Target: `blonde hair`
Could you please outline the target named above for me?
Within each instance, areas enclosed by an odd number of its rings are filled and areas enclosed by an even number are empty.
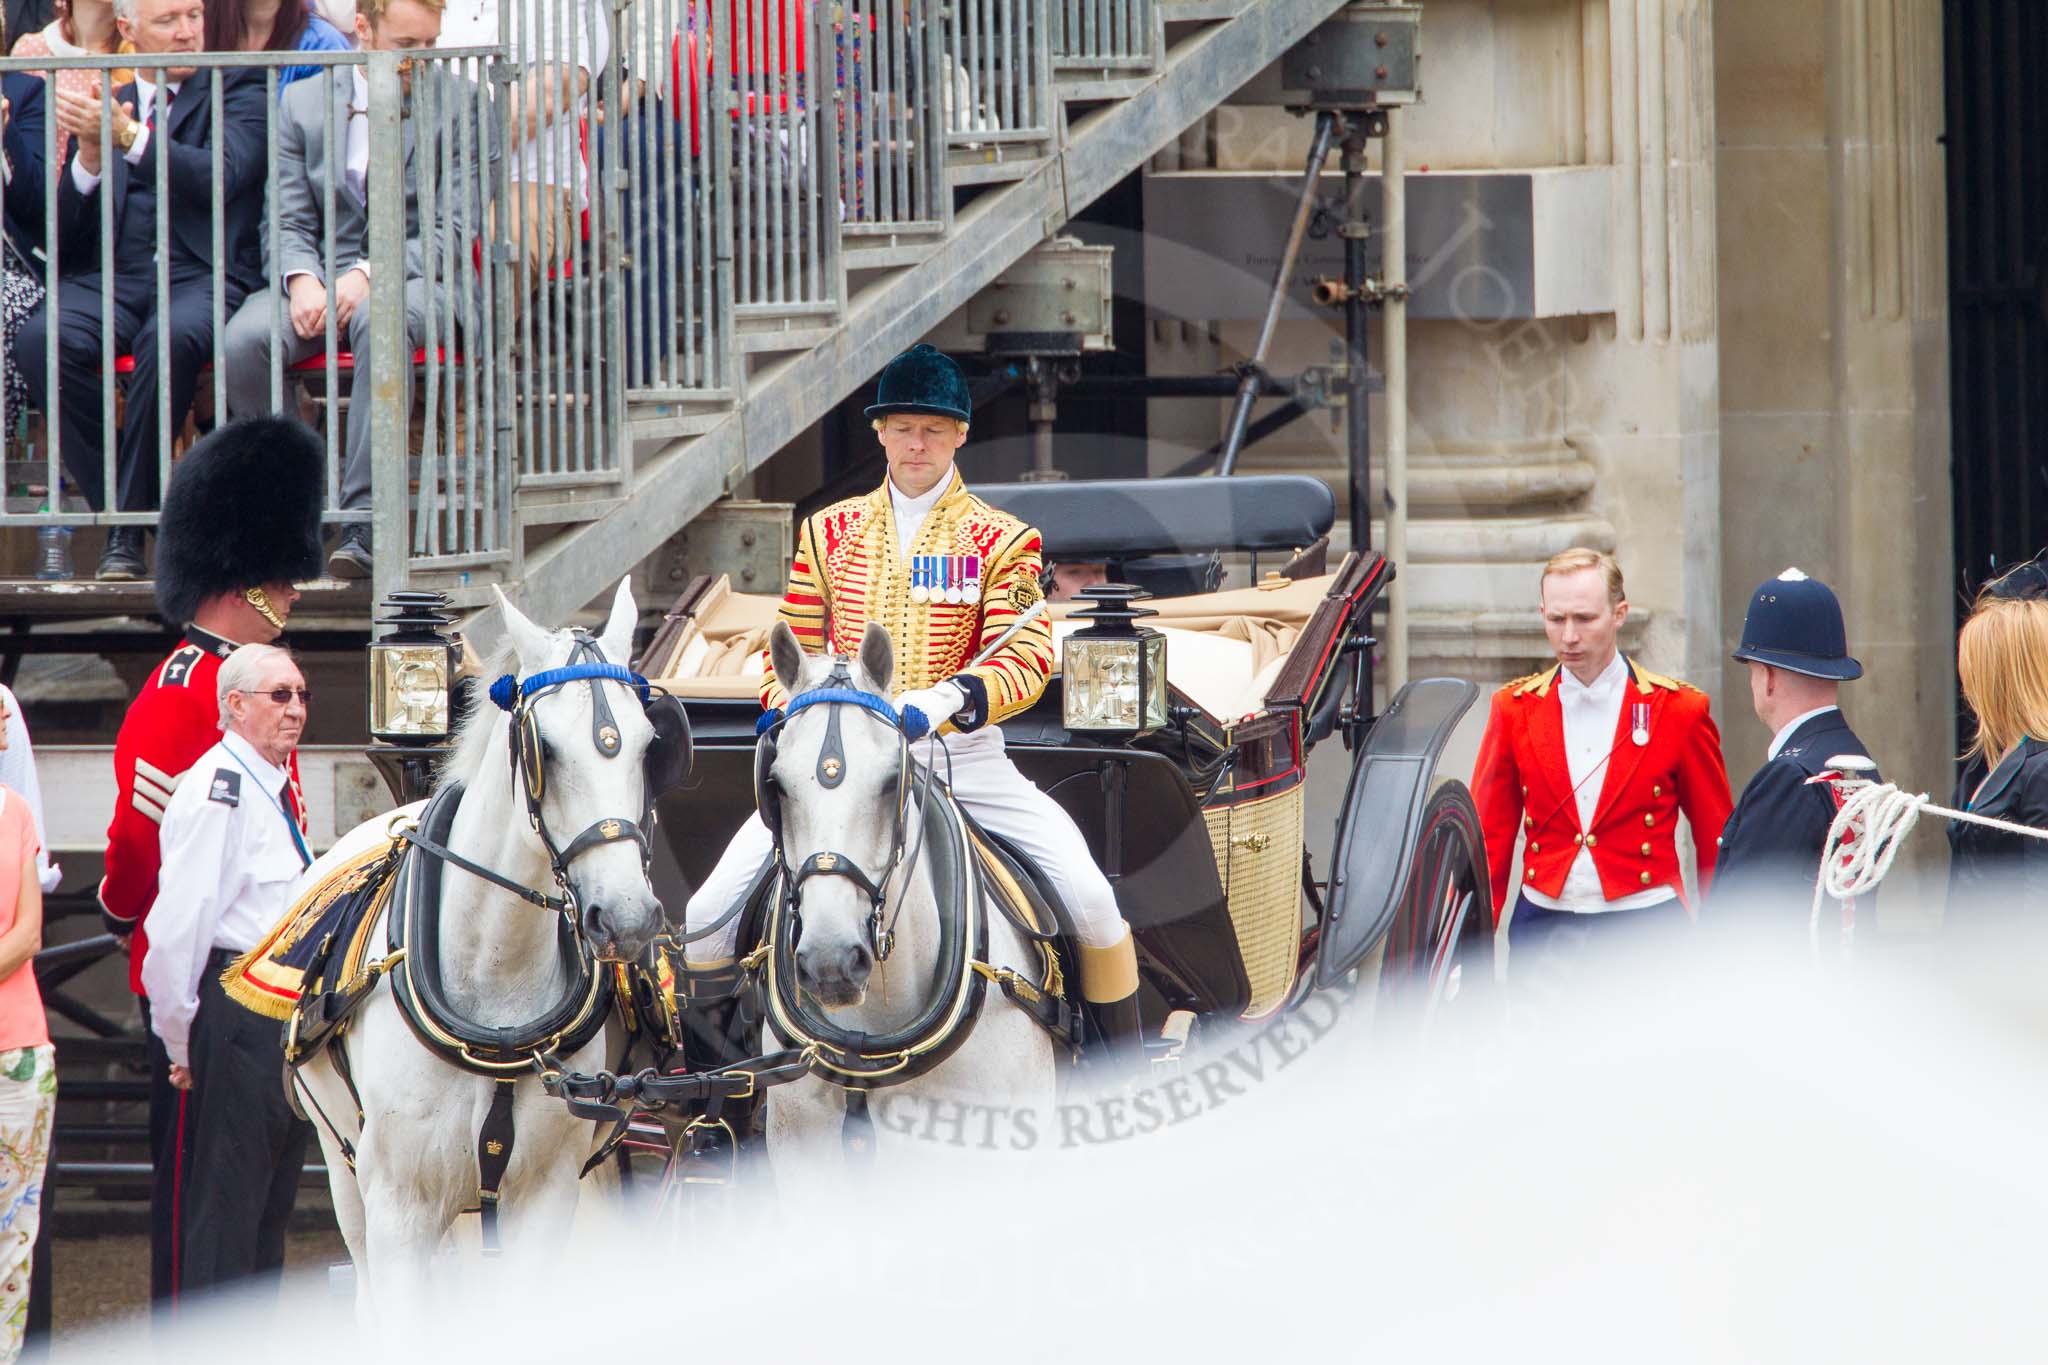
[[[881,432],[888,417],[896,415],[932,415],[936,416],[941,414],[893,414],[885,414],[871,420],[871,426],[877,433]],[[968,434],[970,424],[966,420],[958,419],[951,419],[954,423],[959,436],[963,438]]]
[[[1589,569],[1597,569],[1602,573],[1608,590],[1610,606],[1617,606],[1626,599],[1622,574],[1615,559],[1605,552],[1583,547],[1574,547],[1558,553],[1547,562],[1539,579],[1539,601],[1542,584],[1549,576],[1572,573]]]
[[[365,17],[374,26],[379,26],[393,0],[357,0],[357,12]],[[444,13],[446,0],[417,0],[422,6],[436,14]]]
[[[1977,719],[1977,734],[1963,757],[1981,756],[1994,765],[2027,737],[2048,738],[2048,601],[1985,596],[1981,596],[1958,636],[1958,674],[1962,695]]]

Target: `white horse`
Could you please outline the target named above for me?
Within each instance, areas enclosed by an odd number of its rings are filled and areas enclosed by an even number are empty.
[[[815,854],[850,859],[887,892],[882,914],[895,935],[887,958],[878,962],[871,900],[855,881],[843,875],[808,875],[799,887],[801,930],[794,953],[797,983],[807,1002],[840,1028],[880,1035],[907,1028],[931,1005],[939,960],[939,914],[933,894],[931,848],[909,861],[919,842],[921,780],[899,793],[901,735],[879,717],[852,703],[818,704],[793,713],[778,735],[771,777],[777,791],[785,867],[801,869]],[[1049,1122],[1057,1085],[1053,1043],[1033,1019],[992,986],[959,1049],[926,1074],[870,1093],[876,1151],[888,1162],[930,1155],[942,1147],[1012,1146],[1027,1110]],[[847,1091],[815,1075],[767,1091],[767,1135],[778,1186],[834,1179],[841,1168]],[[806,655],[786,625],[776,624],[769,649],[777,679],[792,698],[825,685],[840,660]],[[886,699],[894,666],[887,631],[871,623],[850,666],[853,687]],[[1036,980],[1037,951],[1001,913],[990,910],[988,961]],[[942,741],[912,747],[921,763]],[[834,727],[839,755],[820,755]],[[944,1133],[927,1132],[931,1115],[943,1115]],[[763,1030],[763,1052],[780,1046],[774,1035]],[[952,1119],[968,1114],[957,1141]],[[944,754],[931,755],[943,778]]]
[[[490,1078],[451,1065],[422,1045],[402,1017],[386,977],[338,1041],[298,1074],[325,1155],[337,1217],[357,1271],[359,1306],[399,1304],[420,1291],[430,1260],[460,1213],[478,1204],[478,1139],[494,1090]],[[557,915],[445,863],[441,871],[439,964],[447,1000],[460,1015],[483,1026],[513,1027],[542,1015],[563,998],[570,982],[557,954]],[[643,760],[657,736],[632,687],[606,681],[560,686],[530,702],[546,770],[541,816],[560,846],[609,817],[640,822],[650,797]],[[527,888],[557,893],[548,851],[529,819],[524,791],[509,766],[509,714],[479,699],[440,780],[465,786],[447,841],[449,850]],[[558,1250],[575,1208],[580,1168],[593,1149],[594,1130],[526,1073],[517,1083],[513,1105],[514,1141],[501,1192],[507,1254]],[[596,842],[567,861],[567,882],[585,940],[606,960],[633,960],[646,949],[664,917],[634,841]],[[499,596],[510,652],[505,665],[521,678],[568,663],[575,643],[571,634],[537,627]],[[624,582],[598,644],[609,662],[629,663],[637,612]],[[360,825],[309,869],[306,882],[385,841],[393,816]],[[595,694],[601,686],[617,733],[617,752],[608,758],[596,744]],[[574,1071],[598,1071],[606,1061],[604,1033],[562,1060]],[[361,1103],[361,1117],[332,1057],[341,1048]],[[382,925],[372,930],[376,956],[385,942]],[[354,1171],[339,1142],[353,1146]]]

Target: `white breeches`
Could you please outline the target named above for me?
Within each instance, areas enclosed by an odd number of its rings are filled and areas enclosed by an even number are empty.
[[[1051,881],[1074,920],[1082,943],[1104,949],[1120,942],[1127,930],[1110,886],[1071,816],[1020,772],[1006,754],[1000,728],[991,725],[969,735],[949,735],[942,742],[951,757],[950,774],[944,756],[937,756],[938,776],[950,779],[953,796],[984,828],[1014,843],[1031,864]],[[685,916],[687,931],[707,925],[732,908],[753,884],[772,855],[772,837],[757,812],[748,816],[706,881],[690,897]],[[718,934],[689,945],[686,956],[691,963],[709,963],[734,956],[738,919]],[[911,747],[921,766],[930,746],[919,741]]]

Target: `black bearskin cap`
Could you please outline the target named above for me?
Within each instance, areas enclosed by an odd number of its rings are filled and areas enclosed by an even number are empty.
[[[280,416],[262,416],[227,423],[196,443],[175,467],[162,506],[156,564],[156,598],[163,619],[175,629],[189,623],[207,598],[273,581],[304,581],[321,574],[320,519],[324,497],[325,450],[321,440],[304,422]]]

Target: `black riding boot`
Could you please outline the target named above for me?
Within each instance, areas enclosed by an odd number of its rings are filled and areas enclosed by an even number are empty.
[[[1094,1003],[1090,1005],[1100,1036],[1100,1057],[1117,1071],[1141,1074],[1147,1066],[1138,993],[1134,992],[1116,1001]]]

